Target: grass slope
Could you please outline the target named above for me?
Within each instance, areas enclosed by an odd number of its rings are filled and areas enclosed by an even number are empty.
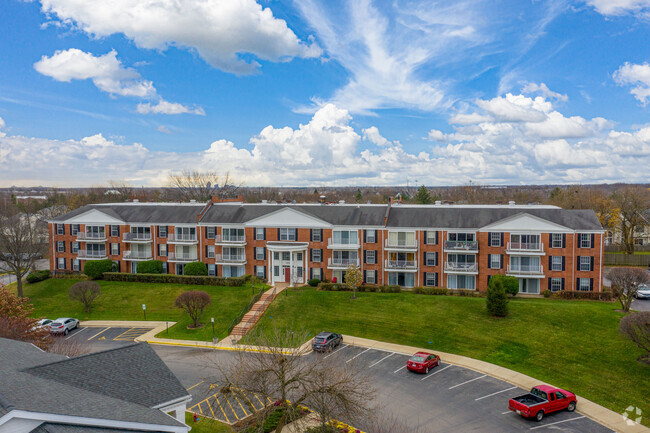
[[[39,317],[46,317],[54,319],[58,317],[74,317],[83,320],[144,320],[142,304],[146,304],[146,320],[167,321],[179,322],[169,329],[169,334],[162,332],[159,337],[210,341],[212,337],[211,317],[215,318],[215,335],[220,338],[225,337],[230,323],[250,301],[252,297],[252,288],[248,285],[237,287],[200,286],[193,285],[97,281],[101,286],[101,295],[96,301],[90,313],[86,313],[80,303],[68,299],[68,288],[78,280],[71,279],[50,279],[37,283],[24,285],[24,292],[34,306],[34,314]],[[186,326],[191,323],[188,315],[174,306],[174,300],[181,293],[188,290],[201,290],[210,293],[212,303],[203,312],[202,320],[206,327],[189,331]]]
[[[228,425],[221,423],[217,421],[200,416],[198,422],[193,422],[193,416],[190,412],[186,412],[185,422],[192,428],[192,433],[230,433],[235,432]]]
[[[644,413],[650,413],[650,366],[635,361],[642,352],[631,342],[622,338],[617,331],[622,314],[615,311],[619,304],[587,301],[570,301],[543,299],[514,299],[509,304],[510,314],[505,320],[487,317],[484,298],[415,295],[410,293],[393,294],[359,293],[359,299],[351,301],[347,292],[324,292],[307,288],[288,292],[289,296],[281,295],[269,308],[256,327],[262,331],[274,327],[305,329],[313,335],[324,330],[463,355],[500,365],[567,389],[620,413],[631,405],[641,408]],[[644,424],[650,425],[650,418],[644,417]]]

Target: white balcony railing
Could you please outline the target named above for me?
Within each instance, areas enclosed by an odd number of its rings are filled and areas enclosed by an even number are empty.
[[[104,232],[94,233],[96,232],[85,232],[79,231],[76,235],[76,239],[80,241],[102,241],[106,240],[106,233]]]
[[[123,236],[123,241],[126,242],[147,242],[152,241],[152,237],[151,233],[134,233],[130,232],[128,233],[124,233]]]
[[[479,247],[477,241],[445,241],[445,250],[458,251],[478,251]]]
[[[359,258],[350,259],[336,258],[329,258],[328,261],[328,267],[337,267],[346,268],[352,265],[357,267],[361,264]]]
[[[168,255],[168,261],[183,262],[190,262],[197,261],[198,258],[196,252],[169,252]]]
[[[195,243],[197,242],[197,238],[196,234],[192,234],[188,233],[187,234],[179,233],[175,234],[173,233],[169,233],[167,239],[168,239],[168,243]]]
[[[100,251],[91,250],[79,249],[77,254],[79,259],[87,259],[85,260],[92,259],[103,259],[107,258],[107,255],[106,250],[98,250]]]
[[[333,249],[359,249],[360,247],[358,238],[348,240],[344,242],[342,241],[337,241],[333,238],[328,238],[328,248]]]
[[[244,243],[245,241],[245,235],[217,235],[215,238],[215,242],[218,243]]]
[[[151,251],[126,250],[128,251],[124,251],[123,256],[124,260],[150,260],[152,259],[152,255]]]
[[[445,262],[445,272],[478,272],[478,263],[467,263],[449,262]]]
[[[507,267],[507,273],[511,274],[532,275],[543,275],[543,267],[541,264],[535,265],[513,265],[515,266],[509,264]]]
[[[217,254],[215,257],[215,261],[217,262],[232,263],[239,263],[246,262],[246,258],[245,255],[227,255]]]
[[[417,248],[417,244],[415,240],[416,239],[410,240],[395,240],[391,241],[390,239],[386,239],[385,242],[385,246],[386,248],[409,249],[415,249]]]
[[[528,242],[508,242],[507,247],[507,252],[543,252],[544,247],[543,243],[537,242],[532,243]]]
[[[385,262],[385,268],[398,269],[417,269],[417,261],[413,260],[396,260],[387,259]]]

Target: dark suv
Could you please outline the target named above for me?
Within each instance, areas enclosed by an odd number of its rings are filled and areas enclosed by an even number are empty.
[[[343,340],[343,335],[329,332],[321,332],[313,339],[312,346],[313,350],[318,352],[322,352],[329,351],[341,344]]]

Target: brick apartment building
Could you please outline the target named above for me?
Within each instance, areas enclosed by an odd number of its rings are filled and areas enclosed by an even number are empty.
[[[366,284],[397,284],[404,287],[433,286],[486,290],[489,277],[498,273],[518,277],[521,293],[541,293],[544,289],[602,291],[603,228],[592,210],[566,210],[551,206],[509,204],[505,205],[409,205],[394,203],[385,205],[329,204],[249,204],[238,201],[222,202],[216,199],[208,203],[122,203],[89,205],[49,221],[51,270],[59,272],[80,272],[87,260],[112,259],[121,272],[135,272],[138,261],[157,259],[162,261],[164,272],[181,275],[187,263],[198,261],[206,263],[210,275],[227,276],[258,275],[271,284],[277,282],[305,283],[312,278],[342,282],[346,268],[351,264],[361,267]]]

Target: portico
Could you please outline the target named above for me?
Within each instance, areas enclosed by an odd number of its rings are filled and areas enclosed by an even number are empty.
[[[309,244],[306,242],[293,242],[269,241],[267,244],[268,269],[270,269],[270,276],[269,281],[271,285],[279,282],[289,283],[291,287],[297,284],[304,284],[308,272],[306,268],[307,252]]]

